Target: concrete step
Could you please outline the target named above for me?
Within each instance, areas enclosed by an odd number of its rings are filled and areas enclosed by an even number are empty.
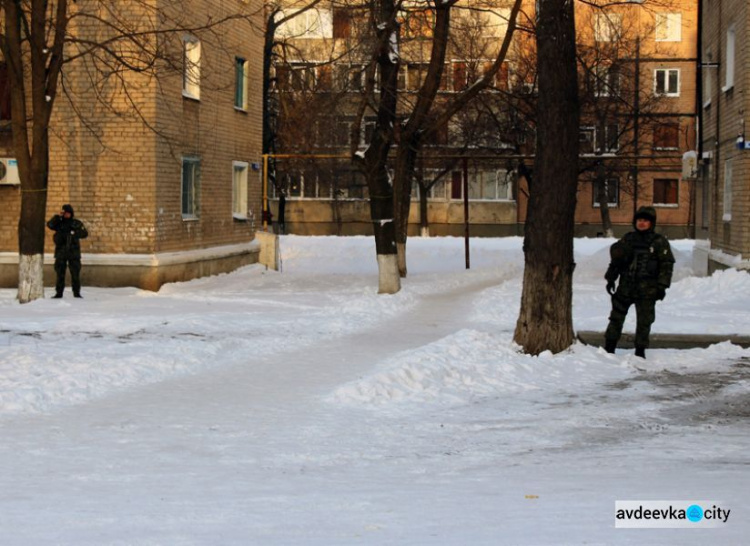
[[[745,348],[750,348],[750,336],[733,334],[679,334],[651,333],[650,338],[650,349],[664,349],[668,348],[675,349],[705,348],[711,345],[728,341]],[[604,331],[577,331],[577,337],[583,344],[604,347]],[[631,333],[623,333],[618,343],[618,348],[633,348],[635,335]]]

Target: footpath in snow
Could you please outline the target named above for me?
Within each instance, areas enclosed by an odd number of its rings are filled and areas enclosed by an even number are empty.
[[[0,291],[0,495],[0,544],[703,544],[707,538],[721,544],[742,544],[748,530],[750,379],[750,351],[727,343],[705,349],[651,351],[646,362],[623,350],[614,355],[580,344],[559,355],[526,356],[511,341],[519,304],[523,258],[519,238],[472,240],[472,271],[463,271],[462,239],[412,239],[409,243],[409,277],[399,295],[377,296],[373,242],[367,238],[282,238],[283,274],[252,266],[231,274],[166,286],[156,294],[132,289],[85,289],[85,300],[42,300],[19,307],[11,290]],[[704,279],[691,276],[692,241],[672,242],[678,260],[673,288],[658,306],[654,332],[750,334],[750,275],[729,270]],[[734,511],[725,528],[706,530],[614,530],[615,500],[717,499]],[[576,329],[602,329],[610,308],[602,279],[610,240],[577,240],[574,315]],[[632,315],[625,330],[635,329]]]

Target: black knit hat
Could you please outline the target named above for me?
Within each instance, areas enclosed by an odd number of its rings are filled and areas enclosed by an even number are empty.
[[[74,214],[74,210],[72,206],[69,204],[64,204],[62,207],[62,211],[70,213],[72,215]]]

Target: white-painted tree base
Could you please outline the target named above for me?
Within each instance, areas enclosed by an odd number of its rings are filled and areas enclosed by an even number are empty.
[[[423,237],[427,238],[430,237],[430,230],[429,226],[425,227],[421,227],[420,230],[420,236]]]
[[[385,294],[394,294],[400,291],[400,277],[398,267],[397,256],[394,254],[377,255],[379,275],[379,289],[378,293]]]
[[[19,268],[18,299],[20,303],[27,303],[44,297],[43,284],[43,254],[37,254],[33,255],[19,255]]]

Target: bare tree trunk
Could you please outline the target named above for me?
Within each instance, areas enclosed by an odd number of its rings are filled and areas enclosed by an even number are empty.
[[[397,80],[400,63],[398,47],[398,24],[396,20],[396,5],[394,0],[377,0],[373,6],[372,17],[378,42],[377,56],[376,60],[380,76],[379,100],[376,123],[370,145],[364,153],[357,152],[352,155],[366,177],[370,198],[371,219],[373,224],[379,273],[379,293],[393,294],[400,290],[400,279],[398,269],[394,216],[393,185],[387,164],[389,151],[393,143],[397,101]]]
[[[423,237],[430,237],[430,232],[428,214],[428,198],[427,191],[424,185],[420,183],[420,235]]]
[[[606,237],[610,238],[614,237],[610,212],[608,201],[608,190],[606,181],[597,180],[597,197],[600,207],[600,213],[604,235]]]
[[[520,312],[513,339],[529,354],[538,354],[547,350],[557,353],[569,347],[573,341],[572,308],[572,279],[574,267],[573,237],[578,167],[579,100],[577,83],[574,14],[573,2],[566,0],[540,0],[537,33],[539,98],[538,107],[537,152],[533,182],[531,187],[524,243],[525,269]]]

